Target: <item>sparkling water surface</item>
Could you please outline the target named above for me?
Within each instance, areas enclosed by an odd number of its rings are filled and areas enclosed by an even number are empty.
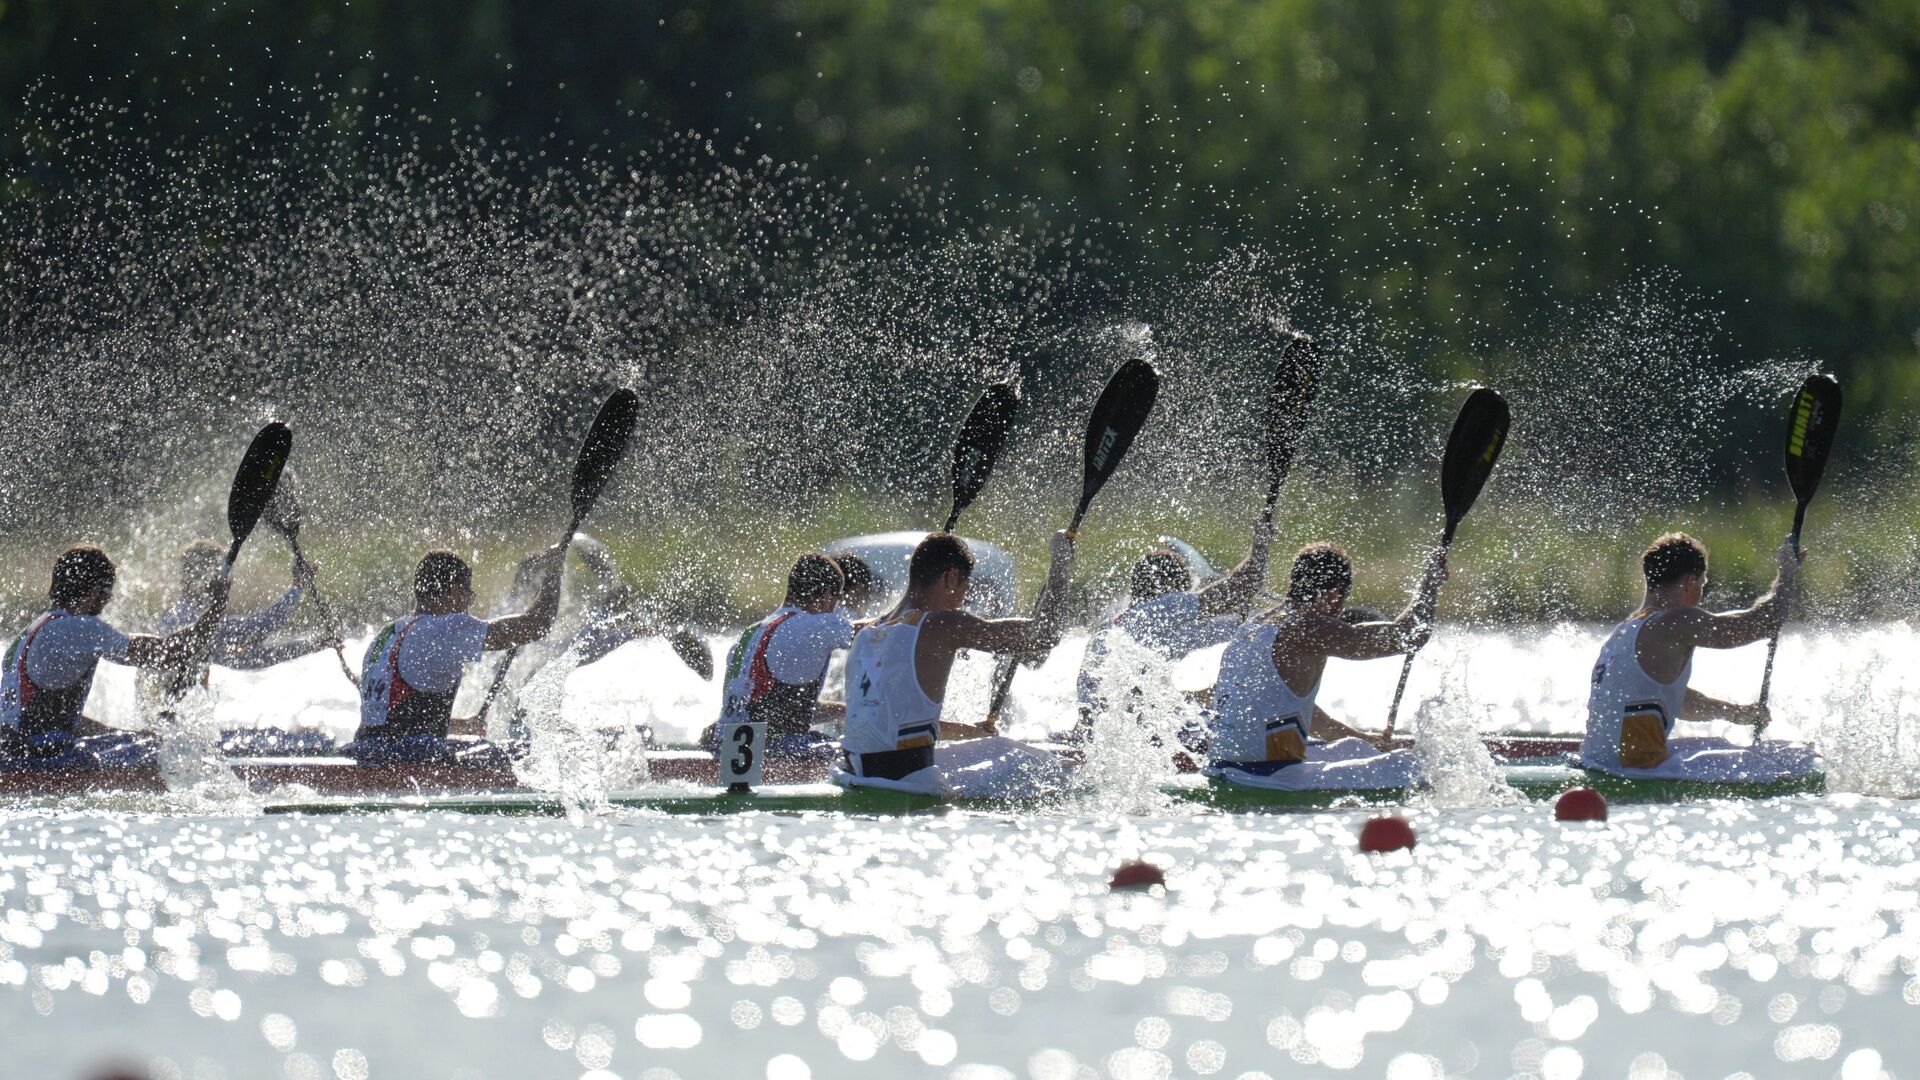
[[[631,810],[557,818],[496,818],[405,811],[358,817],[273,816],[197,803],[166,814],[18,807],[0,823],[0,1029],[11,1035],[0,1076],[81,1077],[118,1061],[160,1077],[749,1077],[1109,1077],[1355,1075],[1412,1077],[1880,1077],[1910,1068],[1920,1001],[1920,818],[1910,792],[1908,629],[1899,625],[1789,638],[1783,649],[1776,733],[1811,738],[1826,753],[1838,791],[1823,796],[1671,807],[1616,806],[1608,823],[1557,824],[1545,804],[1516,803],[1483,785],[1441,786],[1404,811],[1420,836],[1414,851],[1365,856],[1354,843],[1367,812],[1223,814],[1137,802],[1138,791],[1099,792],[1038,813],[859,818],[832,814],[672,817]],[[1443,636],[1415,668],[1415,729],[1573,728],[1598,630]],[[567,709],[647,721],[676,738],[706,723],[712,691],[650,643],[571,676]],[[325,686],[327,656],[220,684],[223,717],[266,716],[296,700],[333,723],[352,701]],[[1375,727],[1393,672],[1378,664],[1337,667],[1323,699],[1336,714]],[[1022,680],[1029,733],[1063,724],[1076,647]],[[1697,679],[1706,691],[1744,699],[1758,679],[1759,650],[1703,655]],[[1139,857],[1165,869],[1164,890],[1111,893],[1112,870]],[[1205,682],[1203,657],[1175,672],[1181,682]],[[111,709],[119,691],[108,677],[95,700]]]

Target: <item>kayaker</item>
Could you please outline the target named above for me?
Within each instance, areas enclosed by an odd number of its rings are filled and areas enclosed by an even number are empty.
[[[1447,578],[1445,550],[1430,553],[1408,607],[1393,621],[1350,623],[1341,617],[1353,584],[1352,558],[1336,544],[1321,542],[1303,548],[1292,562],[1286,603],[1249,622],[1225,650],[1213,698],[1214,716],[1209,744],[1210,774],[1242,784],[1291,790],[1373,790],[1406,787],[1417,780],[1418,766],[1414,753],[1336,721],[1314,702],[1328,658],[1367,660],[1404,654],[1420,647],[1431,637],[1438,591]]]
[[[165,636],[123,634],[99,617],[112,596],[118,569],[98,546],[83,544],[69,548],[56,559],[51,576],[48,611],[17,636],[6,653],[0,687],[0,756],[31,759],[44,767],[78,769],[149,764],[159,744],[150,734],[112,728],[82,716],[98,663],[105,660],[147,670],[177,669],[187,664],[214,633],[229,581],[219,573],[201,585],[203,610],[195,620]]]
[[[831,736],[812,730],[815,723],[840,719],[840,708],[823,707],[819,701],[821,686],[834,651],[850,646],[855,630],[842,604],[847,578],[839,563],[822,552],[809,552],[798,557],[790,569],[785,596],[778,609],[742,633],[730,650],[724,670],[722,713],[707,744],[712,748],[725,747],[732,726],[763,721],[767,725],[766,760],[830,757],[838,748]]]
[[[846,714],[842,767],[834,775],[842,783],[940,795],[1002,795],[1056,783],[1059,765],[1054,756],[971,725],[941,719],[951,671],[961,649],[1009,656],[1043,653],[1058,643],[1074,545],[1063,531],[1050,543],[1050,565],[1033,618],[988,620],[963,610],[973,570],[973,557],[963,539],[948,533],[931,533],[917,544],[909,560],[907,591],[898,609],[856,633],[846,666]],[[970,740],[960,745],[940,745],[951,740]]]
[[[1167,665],[1197,651],[1231,641],[1242,622],[1240,613],[1248,610],[1266,578],[1273,527],[1264,514],[1254,522],[1250,552],[1240,564],[1219,580],[1199,590],[1192,590],[1192,570],[1183,554],[1170,547],[1157,547],[1138,559],[1130,574],[1128,604],[1116,617],[1090,633],[1077,682],[1078,720],[1071,738],[1082,742],[1091,736],[1095,720],[1104,715],[1120,715],[1140,723],[1142,709],[1163,707],[1172,690],[1165,680]]]
[[[862,618],[872,614],[872,607],[881,597],[876,594],[876,579],[871,566],[862,556],[850,551],[828,551],[828,555],[840,568],[845,578],[845,586],[842,597],[842,606],[851,618]]]
[[[1670,533],[1655,540],[1640,559],[1647,589],[1639,610],[1615,628],[1603,644],[1592,675],[1587,728],[1580,753],[1583,765],[1622,776],[1730,782],[1769,782],[1795,779],[1809,774],[1816,764],[1810,747],[1773,741],[1743,747],[1718,737],[1672,737],[1675,721],[1719,719],[1756,726],[1769,719],[1766,704],[1735,704],[1708,697],[1688,686],[1695,648],[1727,649],[1765,640],[1778,630],[1792,597],[1804,551],[1795,551],[1790,538],[1776,551],[1776,574],[1767,593],[1747,609],[1713,614],[1700,606],[1708,574],[1708,551],[1700,541],[1683,533]]]
[[[340,639],[330,631],[275,642],[270,640],[286,626],[315,582],[315,568],[301,556],[293,557],[290,587],[270,605],[247,616],[227,615],[213,634],[209,662],[237,670],[258,670],[335,647]],[[183,630],[201,618],[209,608],[208,585],[220,575],[225,547],[212,539],[195,540],[181,554],[178,598],[155,620],[154,633],[163,636]],[[331,745],[323,732],[313,732],[296,747],[283,744],[295,736],[277,729],[250,729],[226,733],[222,743],[231,751],[243,745],[254,752],[306,750]],[[143,672],[137,685],[143,713],[169,707],[172,698],[161,676]]]
[[[366,764],[392,761],[503,764],[506,757],[497,746],[483,739],[480,723],[473,719],[454,720],[452,710],[466,664],[480,660],[485,652],[509,649],[541,639],[551,628],[558,609],[560,586],[559,564],[565,553],[557,545],[541,555],[541,584],[532,606],[522,613],[486,620],[468,614],[473,598],[470,567],[451,551],[429,551],[418,563],[414,578],[416,611],[389,624],[374,637],[364,656],[361,684],[361,722],[354,741],[342,751]]]

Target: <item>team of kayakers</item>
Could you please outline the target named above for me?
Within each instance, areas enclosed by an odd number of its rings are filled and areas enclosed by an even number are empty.
[[[856,623],[876,574],[854,554],[803,553],[792,565],[782,606],[739,636],[726,661],[721,712],[706,741],[721,752],[749,727],[766,759],[830,761],[841,783],[937,794],[1001,794],[1043,788],[1064,776],[1062,757],[944,715],[949,675],[964,650],[1011,658],[1044,655],[1061,639],[1074,546],[1072,528],[1054,535],[1046,577],[1031,617],[987,619],[965,609],[975,565],[968,543],[948,530],[926,534],[907,558],[905,593],[891,611]],[[1133,567],[1125,609],[1091,634],[1077,685],[1079,716],[1067,740],[1085,745],[1101,723],[1155,727],[1169,697],[1166,664],[1206,647],[1224,645],[1217,682],[1167,753],[1202,758],[1210,775],[1243,786],[1315,791],[1402,789],[1421,780],[1421,764],[1405,742],[1368,734],[1331,718],[1316,702],[1327,660],[1411,655],[1433,634],[1439,590],[1448,578],[1445,542],[1430,554],[1408,605],[1395,619],[1356,619],[1346,611],[1355,569],[1345,550],[1324,540],[1298,550],[1280,602],[1256,611],[1268,568],[1278,471],[1245,561],[1220,580],[1196,590],[1188,562],[1171,546],[1151,550]],[[174,708],[210,662],[252,669],[340,645],[333,632],[278,644],[271,641],[314,586],[314,569],[295,551],[292,588],[269,608],[245,618],[225,614],[227,583],[220,545],[204,540],[185,551],[181,595],[152,635],[124,635],[102,619],[117,572],[100,548],[78,544],[55,559],[45,612],[12,639],[0,681],[0,767],[101,768],[150,762],[157,746],[152,736],[102,727],[82,715],[95,670],[102,659],[142,669],[142,706],[158,714]],[[1673,737],[1679,719],[1721,719],[1764,726],[1767,707],[1713,701],[1687,687],[1695,648],[1733,648],[1778,634],[1803,556],[1792,537],[1780,549],[1774,585],[1751,609],[1714,615],[1700,607],[1708,561],[1700,542],[1677,532],[1661,537],[1644,553],[1645,602],[1606,639],[1594,669],[1582,764],[1626,776],[1758,782],[1792,779],[1816,767],[1808,747]],[[509,612],[487,620],[473,615],[472,569],[452,551],[428,551],[413,572],[414,610],[377,631],[359,666],[360,726],[342,753],[363,763],[505,764],[525,730],[510,723],[507,747],[487,740],[483,718],[452,715],[465,668],[488,652],[512,650],[486,700],[497,697],[517,650],[547,637],[559,613],[564,562],[584,505],[577,500],[574,531],[523,563]],[[582,558],[604,584],[581,619],[529,665],[593,662],[634,636],[669,632],[621,580],[603,546],[579,536]],[[1447,541],[1504,440],[1506,406],[1491,394],[1497,417],[1489,440],[1458,442],[1482,470],[1457,510],[1450,494]],[[1089,475],[1116,462],[1126,443],[1097,418],[1089,434]],[[832,655],[847,652],[840,700],[821,700]],[[675,647],[691,666],[712,668],[703,643],[687,648],[681,633]],[[1135,391],[1151,408],[1151,370]],[[844,728],[837,740],[817,728],[838,719]],[[603,453],[597,484],[618,456]]]

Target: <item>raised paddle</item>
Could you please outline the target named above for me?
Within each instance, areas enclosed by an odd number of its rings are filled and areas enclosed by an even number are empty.
[[[1318,344],[1311,336],[1289,330],[1265,405],[1264,420],[1266,434],[1263,455],[1267,471],[1267,487],[1261,521],[1271,525],[1282,487],[1288,474],[1300,440],[1305,431],[1307,416],[1325,362]],[[1248,596],[1241,615],[1249,615],[1259,596],[1258,591]]]
[[[1480,388],[1470,394],[1455,422],[1443,458],[1441,482],[1445,519],[1441,550],[1449,548],[1459,524],[1471,508],[1491,474],[1506,441],[1510,425],[1510,413],[1506,402],[1495,390]],[[1391,738],[1415,655],[1412,651],[1406,656],[1381,738]]]
[[[1268,482],[1262,518],[1270,522],[1274,516],[1282,486],[1288,474],[1300,440],[1305,430],[1307,417],[1324,365],[1324,359],[1315,338],[1290,330],[1266,402],[1264,421],[1267,435],[1264,451]]]
[[[1083,449],[1083,488],[1077,507],[1066,530],[1069,539],[1075,537],[1092,501],[1121,463],[1133,441],[1151,413],[1157,395],[1159,380],[1158,372],[1146,360],[1136,359],[1125,362],[1112,376],[1090,414]],[[1017,665],[1017,658],[1004,657],[997,661],[985,728],[995,730]]]
[[[296,492],[295,477],[290,469],[282,474],[274,495],[263,514],[266,523],[284,537],[295,559],[305,565],[306,560],[297,538],[304,516]],[[310,590],[322,622],[330,633],[338,634],[339,623],[332,605],[318,592],[317,585]],[[360,682],[345,656],[343,643],[336,641],[333,647],[344,675],[357,689]]]
[[[244,543],[254,530],[271,500],[291,450],[292,434],[285,424],[275,421],[263,426],[251,441],[235,474],[229,493],[227,516],[232,541],[222,563],[221,580],[228,579]],[[191,653],[173,672],[167,684],[170,695],[177,698],[196,682],[204,683],[213,641],[226,607],[225,596],[218,596],[213,603],[212,629],[204,639],[194,643]]]
[[[571,481],[572,516],[560,544],[562,550],[569,546],[610,479],[613,470],[623,456],[637,421],[638,397],[631,389],[620,389],[610,395],[599,411],[579,451]],[[509,650],[492,683],[476,718],[483,721],[503,686],[520,647],[516,646]]]
[[[990,385],[976,401],[958,432],[953,448],[952,475],[952,506],[942,531],[951,532],[956,526],[960,515],[975,499],[991,474],[998,455],[1012,427],[1014,413],[1020,401],[1018,387],[1010,381]]]
[[[1797,554],[1807,508],[1817,489],[1829,456],[1841,412],[1842,397],[1838,383],[1831,375],[1817,374],[1806,379],[1796,396],[1790,415],[1785,444],[1785,470],[1797,501],[1791,535],[1793,549]],[[1777,628],[1770,641],[1758,700],[1763,706],[1769,699],[1771,678],[1779,642],[1779,632]],[[1766,724],[1756,727],[1756,739],[1764,733]]]

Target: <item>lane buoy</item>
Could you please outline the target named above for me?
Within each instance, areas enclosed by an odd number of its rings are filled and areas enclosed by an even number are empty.
[[[1110,882],[1110,889],[1115,891],[1126,890],[1143,890],[1156,885],[1165,886],[1165,878],[1163,872],[1154,864],[1141,860],[1126,862],[1115,871]]]
[[[1371,819],[1361,828],[1358,845],[1363,852],[1377,853],[1412,848],[1416,843],[1415,833],[1407,821],[1399,816],[1385,816]]]
[[[1608,805],[1603,796],[1592,788],[1582,787],[1567,790],[1556,801],[1555,816],[1558,821],[1605,821],[1608,817]]]

